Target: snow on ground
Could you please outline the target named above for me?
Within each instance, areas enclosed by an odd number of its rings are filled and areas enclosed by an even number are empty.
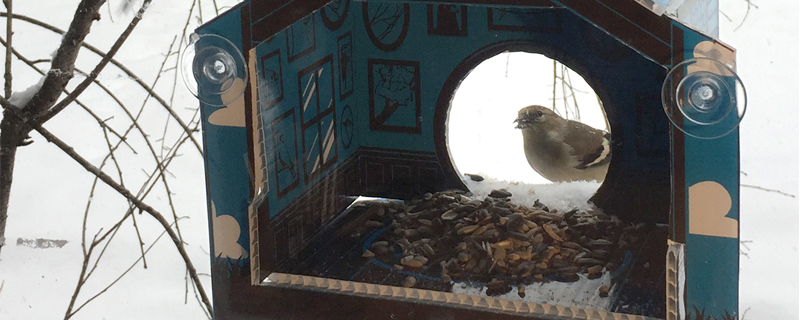
[[[745,319],[798,319],[798,77],[798,4],[792,0],[770,1],[721,0],[720,39],[738,49],[738,72],[748,90],[749,107],[741,127],[741,164],[743,185],[740,197],[742,250],[740,284],[740,311]],[[81,270],[81,222],[93,179],[59,150],[34,133],[34,144],[19,149],[6,236],[9,242],[0,253],[0,319],[50,319],[63,317]],[[75,319],[201,319],[205,317],[191,293],[184,305],[184,267],[174,247],[167,239],[160,240],[147,255],[147,270],[139,262],[126,276],[76,314]],[[188,251],[200,273],[209,273],[207,217],[202,160],[192,145],[183,146],[168,179],[181,216],[189,216],[180,223]],[[144,19],[117,56],[147,83],[152,82],[174,34],[179,34],[183,26],[182,17],[191,0],[154,1]],[[99,163],[107,150],[97,123],[74,105],[45,125],[94,163]],[[79,298],[79,304],[104,288],[140,257],[137,237],[129,221],[120,230]],[[99,186],[93,198],[87,230],[88,238],[122,216],[128,204],[106,186]],[[66,30],[78,0],[15,1],[14,12],[43,19]],[[32,58],[46,58],[56,47],[61,37],[15,20],[15,43],[20,51]],[[154,164],[140,138],[132,137],[137,153],[122,147],[118,154],[127,170],[124,184],[137,191]],[[86,41],[106,50],[133,16],[116,12],[104,14]],[[137,107],[145,95],[121,72],[109,66],[100,77],[119,97]],[[92,88],[82,98],[112,124],[123,126],[127,118],[106,96]],[[149,103],[141,123],[151,132],[160,132],[168,122],[165,111]],[[17,60],[13,66],[16,91],[22,91],[40,78]],[[489,166],[463,171],[510,180],[523,180],[522,167],[492,166],[510,170],[505,173],[492,173]],[[160,228],[146,215],[137,215],[144,243],[149,247],[160,233]],[[176,112],[189,119],[198,103],[183,89],[176,96]],[[145,200],[169,215],[163,186]],[[549,190],[577,189],[575,201],[591,196],[590,184],[566,186],[552,185]],[[33,248],[27,240],[41,239],[66,240],[64,247]],[[78,60],[79,65],[88,70],[100,59],[84,51]],[[502,149],[521,150],[512,138],[493,140]],[[179,132],[171,122],[164,141],[174,141]],[[173,75],[167,73],[157,88],[166,91]],[[513,184],[507,186],[512,193],[528,192],[527,187]],[[534,187],[536,195],[546,197],[548,190]],[[201,275],[207,290],[211,290],[209,276]],[[204,7],[204,20],[212,15],[211,7]],[[117,8],[121,2],[111,0],[112,8]],[[104,169],[118,177],[112,167]],[[0,35],[5,35],[4,23]],[[516,162],[527,165],[523,159]]]

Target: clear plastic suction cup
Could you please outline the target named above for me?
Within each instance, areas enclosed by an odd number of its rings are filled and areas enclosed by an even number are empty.
[[[244,86],[236,83],[247,83],[248,77],[246,63],[240,50],[230,41],[220,36],[211,34],[201,35],[192,33],[189,39],[189,43],[180,58],[181,74],[185,84],[191,93],[204,103],[214,106],[224,106],[241,97],[244,91]],[[224,93],[225,99],[221,98]]]
[[[726,135],[735,129],[741,121],[746,109],[746,96],[745,89],[740,79],[730,67],[717,60],[706,58],[693,58],[676,65],[668,74],[662,87],[662,103],[668,117],[673,124],[686,134],[697,138],[712,139]]]

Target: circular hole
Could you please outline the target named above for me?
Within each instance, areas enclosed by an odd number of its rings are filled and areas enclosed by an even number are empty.
[[[579,74],[558,62],[543,55],[524,52],[504,52],[483,61],[470,72],[455,91],[448,117],[447,128],[447,143],[453,163],[459,173],[481,174],[499,180],[516,181],[528,184],[548,184],[553,182],[535,172],[526,159],[521,130],[515,128],[515,120],[521,108],[532,105],[540,105],[552,109],[555,101],[556,113],[564,118],[578,121],[600,130],[611,132],[601,103],[595,92]],[[600,184],[595,182],[592,194]]]

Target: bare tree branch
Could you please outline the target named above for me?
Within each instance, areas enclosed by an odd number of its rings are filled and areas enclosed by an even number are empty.
[[[103,120],[87,106],[77,99],[74,101],[80,106],[96,120],[102,128],[106,129],[119,138],[129,147],[133,150],[133,147],[128,143],[124,137],[119,134],[116,130],[105,124]],[[43,77],[46,73],[34,65],[37,63],[28,59],[8,44],[4,39],[0,38],[0,44],[11,48],[14,56],[21,61],[32,68]],[[108,94],[113,99],[119,104],[124,107],[121,101],[107,88],[103,84],[96,80],[95,83]],[[64,89],[63,92],[69,95],[69,90]],[[76,71],[81,71],[77,67]],[[132,152],[136,153],[135,150]]]
[[[179,155],[177,151],[185,142],[192,141],[202,156],[201,146],[193,135],[199,128],[198,109],[188,124],[183,121],[166,101],[152,90],[162,73],[172,69],[164,69],[166,60],[172,56],[172,45],[165,56],[165,60],[155,81],[149,86],[124,66],[112,59],[140,20],[152,0],[144,0],[135,17],[106,54],[83,42],[94,20],[99,20],[99,10],[106,0],[81,0],[69,29],[65,32],[38,20],[14,14],[10,5],[12,0],[3,0],[8,12],[0,14],[6,18],[9,31],[13,19],[21,19],[49,30],[63,35],[61,44],[52,59],[28,60],[18,53],[9,42],[0,41],[6,45],[7,80],[6,97],[10,96],[10,61],[14,56],[44,76],[38,87],[32,90],[33,97],[27,101],[14,100],[14,105],[0,95],[0,104],[4,109],[4,116],[0,125],[0,248],[2,248],[16,149],[29,139],[28,135],[33,129],[58,147],[96,177],[92,192],[99,178],[127,199],[129,208],[123,217],[106,232],[101,228],[90,240],[86,233],[86,222],[92,201],[91,195],[87,203],[82,241],[84,260],[78,282],[64,318],[70,318],[87,304],[106,291],[125,275],[126,271],[104,289],[82,303],[77,303],[77,299],[83,285],[97,268],[104,252],[128,216],[135,217],[134,210],[145,211],[158,221],[172,240],[185,263],[186,273],[189,277],[196,297],[206,315],[213,314],[211,302],[198,278],[197,271],[188,256],[178,223],[179,218],[172,197],[172,193],[166,176],[168,164]],[[74,101],[80,105],[95,118],[102,128],[109,154],[99,168],[94,166],[64,142],[41,126]],[[122,167],[113,153],[122,143],[128,144],[127,136],[134,128],[140,131],[154,158],[156,166],[136,196],[123,183]],[[184,130],[166,154],[162,150],[160,155],[153,150],[152,140],[138,124],[139,117],[150,96],[162,104],[169,113],[168,122],[174,118]],[[139,114],[134,116],[121,101],[97,79],[108,62],[115,65],[148,92]],[[77,99],[92,83],[96,84],[114,99],[126,113],[133,124],[121,135],[105,122],[111,118],[103,119]],[[143,201],[153,188],[163,183],[174,221],[172,226],[163,215]],[[89,74],[81,72],[74,63],[81,48],[86,48],[101,56],[101,60]],[[116,181],[102,170],[108,159],[112,160],[120,179]],[[71,93],[64,88],[75,75],[86,76]],[[144,261],[146,252],[142,238],[137,229],[141,255],[139,259]],[[44,74],[35,64],[50,62],[51,70]],[[110,131],[120,141],[111,141]],[[62,92],[68,95],[58,102]],[[218,12],[216,2],[213,9]],[[138,222],[133,219],[135,229]],[[167,147],[162,141],[162,149]],[[128,0],[129,5],[136,3]]]
[[[9,45],[6,47],[5,64],[4,81],[5,79],[4,88],[4,96],[7,100],[10,98],[12,91],[12,76],[11,71],[12,67],[11,50],[12,37],[13,33],[12,23],[12,19],[6,19],[6,37]],[[14,0],[3,0],[4,4],[8,13],[13,15],[12,5]]]
[[[755,185],[744,184],[740,184],[741,187],[751,188],[754,189],[781,194],[781,195],[793,198],[797,197],[795,195],[784,192],[780,190],[767,188]]]
[[[73,76],[74,66],[81,44],[90,30],[91,24],[100,17],[98,12],[105,0],[82,0],[79,5],[68,30],[63,37],[61,44],[53,59],[51,68],[44,80],[42,88],[23,106],[12,106],[6,99],[2,100],[5,107],[4,116],[0,124],[0,250],[4,244],[4,239],[10,193],[13,180],[13,172],[16,153],[18,147],[28,135],[32,129],[24,123],[23,119],[41,112],[50,108],[61,94],[68,82]],[[20,107],[22,111],[15,110]]]
[[[135,196],[126,188],[120,185],[104,172],[93,165],[87,160],[75,152],[73,148],[45,129],[38,124],[32,123],[27,123],[48,141],[54,144],[82,166],[88,171],[96,176],[123,196],[141,210],[146,212],[158,221],[167,232],[178,250],[193,280],[197,286],[200,296],[208,311],[214,310],[201,283],[197,275],[197,272],[183,244],[178,236],[170,226],[170,224],[162,214],[152,207],[139,199]],[[6,107],[6,115],[11,114],[16,115],[19,111],[12,107]],[[0,100],[3,104],[8,102],[4,100]]]
[[[49,109],[53,106],[67,84],[72,79],[74,75],[75,62],[83,41],[90,31],[90,28],[93,22],[100,19],[99,10],[101,6],[105,3],[105,0],[83,0],[78,6],[77,10],[68,30],[64,36],[60,45],[52,61],[51,69],[45,79],[41,90],[34,94],[30,101],[24,106],[19,106],[27,113],[23,116],[31,115],[35,115]]]
[[[75,314],[83,308],[87,304],[99,296],[104,293],[120,280],[132,270],[135,265],[141,260],[143,260],[144,254],[150,251],[153,247],[163,236],[167,231],[165,230],[155,239],[147,249],[143,251],[144,253],[139,257],[120,275],[102,290],[93,296],[88,299],[74,310],[70,313],[68,309],[68,315],[71,316]],[[187,217],[182,217],[178,220],[185,218],[189,218]],[[177,224],[177,220],[176,222],[172,224]],[[204,309],[204,311],[208,311]]]
[[[124,72],[128,77],[139,85],[152,97],[162,105],[187,133],[191,135],[192,131],[188,126],[177,114],[171,106],[171,104],[167,102],[139,77],[132,71],[124,65],[111,57],[109,62]],[[14,19],[18,19],[39,26],[55,33],[64,35],[65,31],[36,19],[22,15],[16,14],[10,15]],[[101,57],[101,59],[105,59],[108,54],[93,46],[87,43],[82,43],[82,46]],[[202,148],[197,140],[193,136],[189,137],[201,155],[203,154]],[[0,17],[8,17],[9,14],[0,11]],[[180,41],[183,42],[183,35]],[[186,27],[183,32],[185,35]]]
[[[33,121],[35,123],[42,124],[60,112],[88,87],[104,68],[121,47],[127,39],[142,18],[151,0],[145,0],[142,6],[123,33],[122,33],[103,59],[99,62],[89,75],[79,85],[74,88],[73,92],[53,107],[43,111],[43,113],[37,114]]]
[[[119,180],[120,185],[124,186],[123,171],[120,166],[115,154],[115,151],[119,145],[113,146],[111,141],[108,135],[108,130],[103,130],[105,140],[109,151],[108,155],[114,164],[118,172]],[[135,214],[131,216],[134,228],[137,236],[144,268],[147,269],[147,262],[145,258],[144,243],[142,239],[141,233],[136,221]]]
[[[747,18],[750,11],[751,7],[758,9],[758,6],[752,3],[751,0],[745,0],[745,1],[747,4],[747,8],[745,14],[740,23],[737,27],[733,29],[734,32],[740,28],[744,23]]]

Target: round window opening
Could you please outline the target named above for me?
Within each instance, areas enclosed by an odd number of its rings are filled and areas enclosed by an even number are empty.
[[[569,193],[575,201],[589,198],[596,192],[605,177],[610,159],[610,128],[599,97],[582,76],[559,62],[540,54],[521,52],[504,52],[482,61],[471,71],[454,92],[447,123],[447,142],[452,160],[459,174],[475,174],[491,182],[479,184],[494,187],[503,182],[511,189],[515,186],[530,186],[529,193]],[[550,148],[563,143],[563,151],[570,151],[570,157],[564,157],[562,151]],[[477,184],[466,176],[469,188],[476,193]],[[565,124],[567,131],[555,130]],[[567,120],[584,124],[573,124]]]

